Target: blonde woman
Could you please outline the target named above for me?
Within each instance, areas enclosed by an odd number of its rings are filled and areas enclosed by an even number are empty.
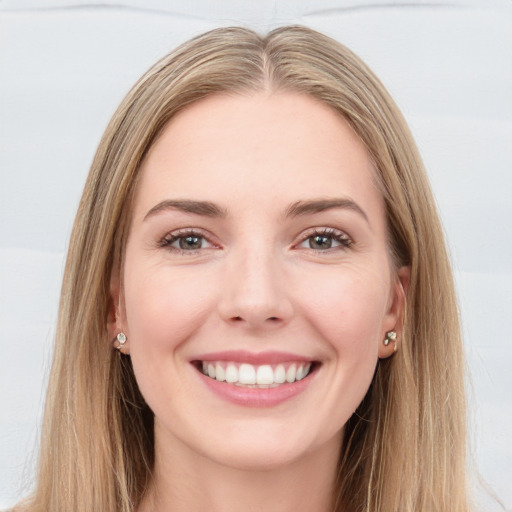
[[[379,81],[359,59],[339,43],[304,27],[283,27],[263,36],[242,28],[218,29],[192,40],[156,64],[137,83],[116,112],[100,144],[87,181],[71,239],[62,292],[57,341],[46,406],[38,482],[33,496],[22,506],[31,511],[219,511],[244,510],[340,512],[468,511],[465,470],[465,418],[462,352],[452,277],[439,222],[425,173],[405,121]]]

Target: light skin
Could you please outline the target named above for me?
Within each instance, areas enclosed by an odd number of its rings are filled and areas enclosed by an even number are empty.
[[[171,120],[145,158],[136,192],[122,273],[113,277],[113,302],[119,305],[111,334],[124,331],[128,340],[122,350],[130,354],[139,388],[155,415],[155,473],[139,511],[260,511],[332,510],[333,485],[344,426],[365,395],[379,358],[391,357],[394,345],[383,346],[386,331],[400,331],[408,268],[394,269],[389,253],[383,200],[375,182],[373,165],[364,146],[345,121],[329,107],[312,98],[298,94],[261,92],[250,95],[215,95],[191,105]],[[255,357],[272,358],[275,352],[312,362],[313,371],[301,381],[301,389],[278,403],[261,400],[248,406],[212,391],[198,361],[213,353],[235,351],[241,359]],[[218,386],[235,386],[222,381]]]

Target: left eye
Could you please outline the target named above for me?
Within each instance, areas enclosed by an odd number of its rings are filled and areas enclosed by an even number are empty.
[[[337,247],[349,247],[352,243],[350,239],[346,234],[332,230],[325,230],[321,232],[315,232],[304,239],[299,245],[299,247],[311,249],[318,251],[323,251]]]

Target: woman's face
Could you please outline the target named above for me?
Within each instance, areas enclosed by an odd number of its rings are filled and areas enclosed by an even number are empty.
[[[171,120],[145,159],[135,198],[123,270],[118,328],[125,332],[136,378],[143,396],[154,413],[157,449],[203,457],[238,468],[278,467],[323,450],[337,454],[344,425],[364,397],[371,381],[378,358],[390,355],[393,346],[383,347],[384,333],[398,327],[401,306],[400,281],[388,258],[384,204],[373,178],[372,163],[362,143],[342,118],[327,106],[307,96],[288,93],[258,93],[251,96],[216,95],[191,105]]]

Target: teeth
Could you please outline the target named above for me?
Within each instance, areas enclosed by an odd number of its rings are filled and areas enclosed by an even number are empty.
[[[256,382],[261,385],[268,384],[274,384],[274,376],[273,371],[270,365],[264,365],[258,367],[256,377]]]
[[[216,380],[221,381],[221,382],[226,380],[226,374],[224,370],[224,369],[220,363],[217,363],[215,368]]]
[[[296,365],[292,363],[286,372],[286,381],[290,383],[294,382],[296,378]]]
[[[235,365],[231,364],[229,364],[226,369],[226,382],[230,383],[234,383],[238,382],[238,370]]]
[[[285,382],[286,378],[286,373],[285,369],[283,365],[278,365],[274,372],[274,382],[280,384]]]
[[[248,387],[258,387],[263,388],[274,387],[280,384],[300,381],[308,375],[311,368],[311,363],[298,363],[271,365],[263,365],[257,366],[245,363],[240,364],[232,362],[203,362],[201,366],[203,373],[211,378],[221,382],[225,382]]]
[[[247,364],[241,364],[239,370],[239,383],[244,384],[256,384],[256,372],[255,368],[251,365]]]

